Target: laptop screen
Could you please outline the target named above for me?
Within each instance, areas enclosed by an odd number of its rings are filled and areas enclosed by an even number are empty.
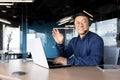
[[[42,44],[41,40],[39,39],[41,38],[34,38],[36,39],[32,39],[28,40],[27,45],[27,51],[31,52],[32,58],[34,63],[44,67],[49,68],[46,57]]]
[[[72,65],[65,65],[59,64],[55,64],[51,65],[53,64],[48,64],[48,62],[43,48],[42,43],[40,39],[41,38],[34,38],[36,39],[32,39],[27,42],[27,49],[30,53],[31,51],[32,58],[34,63],[44,67],[47,68],[57,68],[68,67]],[[53,60],[52,59],[52,61],[53,61]]]

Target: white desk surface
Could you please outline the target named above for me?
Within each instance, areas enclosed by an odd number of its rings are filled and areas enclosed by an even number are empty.
[[[64,68],[52,69],[47,69],[37,65],[32,62],[22,62],[22,60],[18,60],[20,59],[16,60],[10,60],[10,62],[8,63],[1,63],[0,61],[0,79],[3,78],[5,78],[1,80],[120,80],[120,71],[106,71],[104,72],[99,69],[96,67],[68,67]],[[22,71],[27,73],[24,75],[13,75],[12,73],[18,71]]]

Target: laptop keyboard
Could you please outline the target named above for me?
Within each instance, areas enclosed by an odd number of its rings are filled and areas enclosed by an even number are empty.
[[[47,60],[49,67],[49,68],[53,69],[54,68],[59,68],[66,67],[70,67],[72,65],[68,65],[56,64],[53,63],[53,60]]]
[[[54,64],[53,61],[48,61],[48,65],[57,66],[62,64]]]

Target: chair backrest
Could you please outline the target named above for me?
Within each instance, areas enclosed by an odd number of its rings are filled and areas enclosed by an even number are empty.
[[[104,64],[117,64],[119,55],[119,48],[116,46],[104,46]]]

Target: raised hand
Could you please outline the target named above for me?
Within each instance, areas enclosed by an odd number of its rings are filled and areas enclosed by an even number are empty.
[[[53,28],[52,35],[57,44],[62,44],[64,39],[63,33],[62,35],[57,28]]]

